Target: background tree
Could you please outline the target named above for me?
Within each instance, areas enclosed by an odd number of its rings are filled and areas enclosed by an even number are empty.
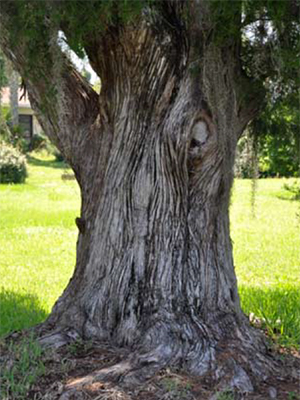
[[[18,73],[14,70],[11,62],[6,58],[2,52],[0,54],[0,89],[6,86],[9,86],[10,92],[10,102],[11,122],[12,126],[17,126],[19,122],[18,113],[18,105],[19,101],[18,97],[19,81],[19,77]],[[1,99],[0,101],[0,107],[1,105]],[[1,93],[0,96],[1,98]]]
[[[3,54],[1,50],[0,51],[0,89],[1,89],[7,84],[7,80],[5,72],[5,59]],[[1,90],[0,92],[0,106],[1,104]]]
[[[299,176],[300,160],[300,132],[299,96],[298,89],[294,89],[290,88],[288,93],[282,96],[275,93],[269,93],[265,109],[248,125],[247,134],[242,136],[238,146],[239,150],[236,167],[238,176],[250,178],[255,175],[253,169],[257,169],[259,177],[276,176]],[[253,162],[254,157],[258,160],[256,167]]]
[[[9,101],[10,99],[10,109],[11,117],[10,121],[12,128],[17,127],[18,127],[19,123],[19,99],[18,95],[19,85],[19,77],[18,73],[14,70],[13,66],[10,61],[6,61],[6,74],[10,91]]]
[[[290,94],[283,99],[278,99],[269,102],[259,118],[252,122],[250,126],[250,132],[255,139],[258,145],[258,149],[261,173],[265,176],[271,175],[288,176],[298,176],[300,169],[300,133],[299,128],[300,124],[299,103],[299,93],[295,92]]]
[[[5,65],[5,61],[4,56],[1,50],[0,51],[0,108],[1,110],[2,100],[2,89],[5,85],[6,84]],[[2,128],[3,124],[2,112],[0,112],[0,122]]]
[[[68,286],[56,304],[43,329],[50,333],[41,341],[58,345],[73,337],[94,338],[130,348],[131,356],[108,371],[99,371],[98,378],[108,373],[128,383],[136,383],[168,365],[176,365],[198,376],[209,372],[215,380],[245,392],[253,391],[255,382],[273,372],[274,365],[262,336],[250,327],[240,307],[230,241],[228,209],[236,145],[246,126],[260,111],[268,90],[268,82],[279,81],[283,84],[295,76],[296,56],[299,52],[299,11],[297,1],[171,1],[71,1],[5,1],[1,3],[1,46],[25,81],[31,102],[45,131],[60,150],[73,169],[81,189],[81,216],[76,220],[79,231],[76,267]],[[60,31],[64,32],[68,45],[79,54],[86,53],[102,84],[99,96],[74,68],[58,44]]]
[[[10,132],[2,112],[2,88],[6,86],[8,82],[6,71],[6,61],[5,57],[3,53],[0,48],[0,134],[3,138],[7,138],[10,137]]]

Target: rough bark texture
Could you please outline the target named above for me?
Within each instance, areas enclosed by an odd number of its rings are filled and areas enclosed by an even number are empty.
[[[19,116],[18,103],[19,101],[18,96],[19,80],[19,76],[17,72],[12,69],[11,63],[7,63],[7,71],[9,83],[10,93],[10,105],[11,119],[11,123],[13,127],[17,127],[19,123]]]
[[[192,73],[196,64],[194,36],[180,21],[181,4],[164,2],[164,17],[157,16],[155,21],[142,19],[134,26],[108,28],[103,34],[87,38],[86,50],[93,67],[103,81],[100,97],[68,63],[55,43],[49,49],[50,62],[38,66],[42,72],[41,79],[26,77],[30,98],[49,137],[56,143],[74,170],[81,189],[82,200],[81,215],[77,222],[79,231],[76,268],[68,286],[54,307],[46,325],[58,331],[62,329],[85,338],[94,338],[132,348],[132,356],[108,371],[99,371],[98,377],[108,374],[132,383],[148,377],[160,368],[170,364],[179,366],[195,374],[212,373],[215,378],[244,391],[254,390],[249,371],[258,378],[269,373],[271,368],[262,339],[249,325],[240,308],[229,230],[228,210],[236,143],[244,128],[255,112],[252,99],[243,107],[239,97],[238,83],[242,78],[239,72],[234,48],[218,46],[209,41],[202,46],[199,73]],[[24,70],[21,41],[14,49],[14,62],[21,74]],[[49,82],[56,90],[55,102],[47,95]],[[64,343],[61,333],[43,340]],[[201,32],[195,39],[206,40]],[[4,50],[6,42],[2,39]]]

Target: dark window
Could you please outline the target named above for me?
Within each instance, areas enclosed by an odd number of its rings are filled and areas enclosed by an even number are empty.
[[[19,115],[19,124],[21,127],[24,133],[24,137],[27,139],[31,139],[33,134],[33,126],[32,115]]]

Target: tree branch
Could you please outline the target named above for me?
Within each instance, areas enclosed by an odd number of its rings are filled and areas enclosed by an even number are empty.
[[[27,88],[32,107],[36,112],[39,120],[45,132],[56,145],[73,168],[78,170],[81,154],[90,138],[91,127],[99,114],[99,96],[74,67],[63,52],[57,42],[58,31],[51,31],[51,27],[44,24],[45,32],[37,50],[38,57],[35,57],[34,61],[28,58],[28,49],[30,45],[30,38],[20,28],[12,40],[10,29],[12,21],[12,14],[14,10],[10,2],[4,2],[4,6],[1,6],[0,15],[0,28],[1,32],[0,45],[6,55],[23,78]]]

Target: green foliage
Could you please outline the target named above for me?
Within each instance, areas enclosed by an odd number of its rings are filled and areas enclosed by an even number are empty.
[[[5,72],[5,59],[3,54],[0,48],[0,91],[2,87],[6,86],[8,82],[7,79]]]
[[[265,80],[264,85],[267,90],[266,106],[261,114],[251,123],[249,130],[258,147],[260,170],[262,176],[298,176],[300,160],[299,113],[299,46],[299,22],[292,11],[292,2],[274,2],[274,4],[262,3],[261,13],[265,16],[266,22],[256,26],[256,31],[264,28],[264,32],[261,36],[261,41],[265,42],[263,49],[272,61],[264,74],[269,78]],[[256,35],[258,42],[256,46],[260,46],[259,39],[259,35]],[[252,66],[257,69],[257,64]]]
[[[34,134],[31,139],[30,141],[26,141],[25,153],[28,153],[26,157],[30,157],[30,153],[34,152],[38,154],[42,157],[43,157],[43,155],[49,156],[53,155],[58,163],[59,162],[65,161],[62,155],[55,145],[52,144],[49,139],[44,133],[39,133],[41,134]]]
[[[41,347],[32,336],[28,337],[24,337],[19,343],[15,344],[11,342],[8,350],[10,357],[8,361],[1,370],[0,375],[1,380],[0,389],[1,399],[20,400],[28,399],[28,392],[30,388],[39,378],[45,374],[45,366],[42,360],[42,354],[43,352]]]
[[[19,151],[24,154],[34,151],[48,150],[49,153],[53,153],[56,148],[52,145],[47,137],[42,133],[34,133],[31,139],[24,139],[24,132],[23,128],[19,125],[15,126],[10,126],[9,122],[11,118],[9,109],[3,109],[2,114],[6,121],[5,127],[8,128],[4,131],[0,131],[0,141],[4,142],[13,147]]]
[[[48,156],[54,156],[55,158],[55,162],[61,163],[65,161],[65,160],[62,154],[54,144],[52,144],[46,137],[45,145],[40,148],[34,149],[39,155],[39,156],[43,157],[43,154],[46,154]]]
[[[3,119],[5,120],[5,129],[0,130],[0,141],[4,142],[13,147],[19,151],[24,154],[29,151],[29,140],[24,139],[23,128],[19,125],[11,126],[11,113],[9,108],[3,108],[1,111]]]
[[[285,183],[283,186],[283,189],[287,190],[288,192],[292,194],[292,199],[296,200],[300,200],[300,181],[298,180],[296,180],[290,184],[289,183]]]
[[[27,176],[27,169],[25,157],[17,150],[7,144],[2,142],[0,145],[0,183],[24,183]]]
[[[81,0],[66,2],[61,1],[56,3],[56,7],[52,9],[52,17],[58,27],[63,23],[68,43],[71,49],[75,51],[78,56],[84,58],[84,48],[87,43],[87,37],[92,33],[94,35],[100,34],[106,28],[111,25],[121,27],[122,23],[127,23],[133,19],[142,10],[142,1],[134,0],[129,1],[125,0],[120,1],[106,0],[105,1],[93,0],[87,1]]]
[[[269,93],[266,106],[262,113],[256,118],[250,124],[246,133],[240,140],[238,144],[238,154],[236,167],[239,177],[252,177],[251,173],[253,164],[252,160],[255,150],[258,160],[259,176],[263,177],[272,176],[298,176],[300,169],[300,134],[299,129],[300,123],[299,102],[298,98],[299,94],[298,90],[291,86],[288,93],[281,93],[277,86],[272,86],[272,93]]]
[[[11,144],[12,146],[23,154],[27,153],[30,149],[30,145],[29,140],[25,139],[24,136],[22,127],[19,125],[14,126],[10,127],[10,136],[8,139],[7,143]]]
[[[95,35],[99,34],[109,26],[120,26],[124,23],[128,23],[138,15],[142,9],[143,3],[139,0],[124,0],[120,1],[108,0],[91,0],[87,1],[83,0],[68,1],[54,0],[50,1],[26,0],[17,0],[13,2],[8,2],[3,7],[8,8],[11,23],[10,28],[12,43],[21,35],[28,40],[27,55],[30,65],[34,66],[39,57],[47,57],[47,53],[51,34],[56,31],[63,30],[67,39],[68,44],[73,51],[81,58],[85,57],[84,47],[87,43],[87,38],[91,33]],[[51,20],[52,32],[46,26],[45,19]]]
[[[55,156],[56,161],[61,162],[65,161],[64,160],[64,158],[62,154],[59,150],[55,148],[53,152],[54,158]]]
[[[240,49],[243,62],[243,69],[250,77],[265,79],[265,75],[280,78],[282,83],[291,79],[291,74],[295,74],[298,68],[295,52],[299,51],[299,22],[289,1],[281,0],[274,2],[266,0],[238,0],[231,2],[220,0],[207,2],[210,9],[210,24],[213,28],[213,32],[208,32],[209,40],[214,40],[217,45],[224,46],[235,46]],[[45,16],[51,23],[51,29],[55,31],[62,30],[70,48],[76,52],[78,56],[85,57],[85,47],[89,45],[91,40],[102,34],[110,27],[121,29],[124,24],[129,24],[140,17],[142,9],[148,8],[153,15],[159,14],[165,19],[166,11],[172,8],[165,2],[158,2],[151,0],[88,0],[77,0],[71,1],[51,0],[42,2],[37,0],[15,0],[4,5],[10,15],[12,41],[16,41],[19,34],[28,39],[28,59],[37,59],[46,55],[51,34],[45,21]],[[190,24],[187,18],[189,3],[182,7],[182,23]],[[269,55],[271,51],[273,55],[271,62]],[[257,62],[259,59],[259,72]],[[167,30],[170,25],[166,24]]]
[[[36,151],[41,150],[47,147],[47,137],[42,134],[34,134],[31,139],[29,147],[30,147],[30,151]]]
[[[240,23],[242,8],[242,0],[236,0],[233,2],[228,2],[220,0],[216,0],[207,3],[211,10],[211,17],[212,21],[214,21],[216,29],[214,29],[213,35],[213,39],[215,43],[221,46],[234,43],[239,37],[241,28]]]
[[[273,80],[279,82],[283,85],[287,83],[292,79],[297,78],[298,72],[298,63],[294,55],[299,53],[299,16],[297,11],[292,6],[292,2],[283,0],[274,2],[267,0],[254,1],[250,0],[245,0],[242,5],[243,11],[243,15],[242,24],[244,32],[244,38],[242,55],[248,58],[247,72],[253,77],[257,79],[258,77],[264,79],[265,75]]]
[[[249,77],[263,79],[267,76],[272,77],[273,81],[276,75],[283,82],[291,79],[291,75],[297,75],[299,64],[294,54],[300,51],[299,38],[299,11],[297,7],[297,2],[293,5],[291,1],[281,0],[276,1],[262,0],[237,0],[233,2],[220,0],[215,0],[207,3],[210,6],[211,12],[210,18],[214,24],[213,40],[220,46],[236,44],[239,49],[242,60],[244,63],[243,68]],[[258,63],[262,70],[257,71]],[[272,59],[269,57],[272,51]]]
[[[6,115],[5,111],[1,110],[0,111],[0,142],[4,142],[9,143],[10,137],[11,137],[11,133],[8,124],[7,126],[5,115]]]
[[[299,72],[300,38],[299,2],[282,0],[277,1],[261,0],[247,0],[227,1],[218,0],[209,2],[212,12],[212,18],[215,23],[210,40],[214,40],[216,45],[223,46],[224,51],[234,48],[237,54],[236,61],[243,71],[243,75],[239,78],[241,87],[238,91],[238,97],[245,106],[253,97],[257,99],[257,105],[262,110],[266,107],[261,116],[253,121],[250,127],[256,142],[258,140],[258,153],[263,171],[267,175],[278,174],[282,176],[295,175],[299,168],[299,98],[300,76]],[[250,79],[244,81],[244,74]]]
[[[295,392],[291,391],[293,392],[289,392],[288,395],[288,400],[300,400],[300,395]]]
[[[300,124],[299,103],[299,92],[297,87],[296,91],[293,87],[289,87],[289,94],[277,92],[280,88],[274,87],[270,98],[266,107],[259,117],[254,120],[250,125],[249,130],[250,134],[254,139],[257,144],[260,162],[260,167],[261,171],[265,176],[277,174],[281,176],[297,176],[300,168],[300,139],[299,128]]]

